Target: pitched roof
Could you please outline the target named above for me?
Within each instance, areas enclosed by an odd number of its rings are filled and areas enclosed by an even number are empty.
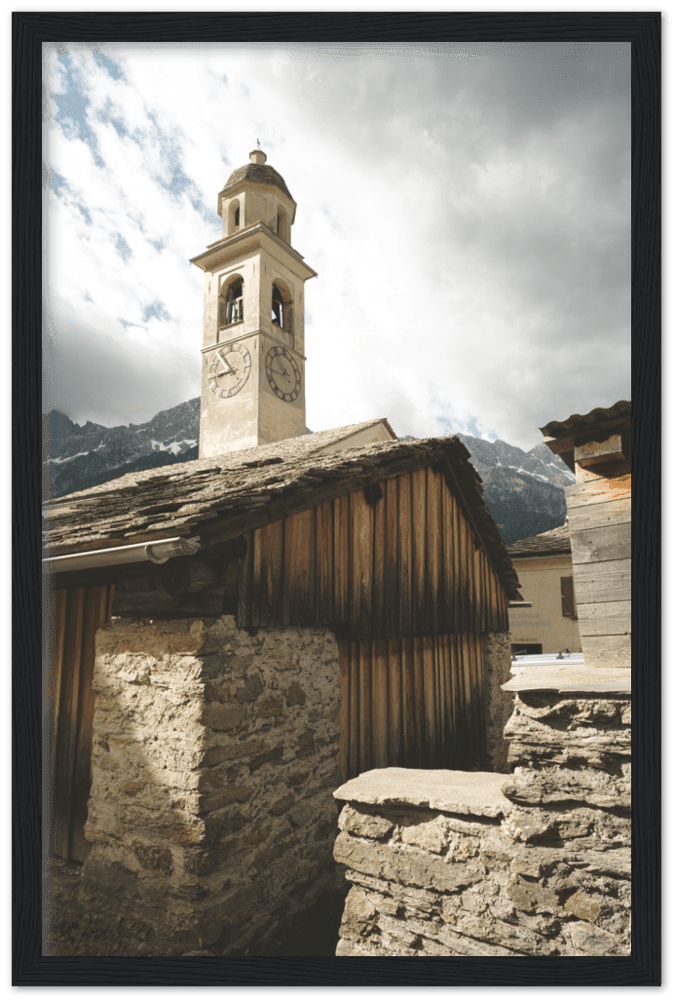
[[[456,482],[468,515],[485,547],[509,597],[518,595],[518,580],[505,545],[484,501],[482,482],[470,463],[468,449],[456,437],[387,441],[326,454],[313,454],[338,432],[331,430],[224,455],[129,474],[91,489],[67,495],[47,505],[46,536],[50,556],[170,537],[199,535],[203,543],[227,539],[284,516],[397,475],[402,471],[440,462]],[[378,421],[336,429],[345,436]]]
[[[631,401],[619,401],[609,408],[597,407],[585,415],[574,414],[562,421],[551,421],[539,430],[548,438],[555,438],[592,429],[595,425],[608,423],[624,419],[631,416]]]
[[[518,540],[506,546],[511,559],[528,558],[538,556],[546,556],[571,553],[571,546],[568,523],[564,524],[545,532],[526,538]]]

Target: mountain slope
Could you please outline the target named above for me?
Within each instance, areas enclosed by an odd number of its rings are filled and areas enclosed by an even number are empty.
[[[61,496],[122,475],[123,471],[134,471],[195,458],[199,435],[200,400],[196,398],[161,412],[144,424],[107,428],[89,421],[83,426],[73,423],[67,416],[56,410],[43,417],[43,490],[45,496]]]
[[[483,480],[485,499],[505,541],[512,542],[557,527],[565,521],[566,507],[564,488],[574,482],[574,476],[561,459],[552,453],[543,442],[527,452],[500,439],[494,442],[458,434],[470,453],[472,463]]]

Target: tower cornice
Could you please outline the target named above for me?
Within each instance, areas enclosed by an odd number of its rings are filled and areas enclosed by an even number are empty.
[[[279,259],[274,251],[280,248],[283,252],[283,262],[304,280],[317,276],[317,272],[307,265],[301,255],[263,223],[259,222],[208,246],[204,252],[190,259],[190,263],[194,264],[204,271],[211,271],[256,249],[263,249]]]

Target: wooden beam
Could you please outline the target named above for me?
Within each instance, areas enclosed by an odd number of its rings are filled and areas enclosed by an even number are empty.
[[[604,561],[630,559],[631,555],[631,524],[630,520],[604,525],[600,532],[594,527],[570,532],[573,563],[576,576],[577,566],[588,563],[599,563]]]
[[[631,601],[616,601],[612,602],[577,604],[578,622],[583,645],[584,636],[631,635]]]
[[[575,463],[583,468],[605,464],[627,458],[623,448],[622,435],[618,433],[611,435],[603,441],[592,440],[575,446],[574,453]]]
[[[624,523],[631,523],[631,503],[630,498],[624,499],[615,499],[574,508],[568,508],[568,521],[572,539],[576,533],[588,529],[598,531],[608,526]]]
[[[631,665],[631,635],[603,635],[601,636],[587,636],[583,638],[582,645],[585,667],[623,667]]]
[[[574,567],[574,585],[577,604],[599,603],[614,601],[631,601],[631,559],[622,559],[605,562],[579,565]]]

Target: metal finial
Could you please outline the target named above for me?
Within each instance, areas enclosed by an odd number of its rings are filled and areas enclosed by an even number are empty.
[[[260,144],[260,140],[258,138],[257,141],[257,148],[259,149],[261,148]]]

